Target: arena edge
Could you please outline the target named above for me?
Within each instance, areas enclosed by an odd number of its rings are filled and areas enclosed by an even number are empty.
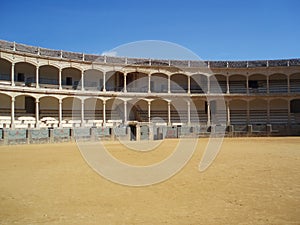
[[[135,132],[146,124],[149,128],[148,138],[168,137],[168,130],[177,129],[176,134],[169,137],[177,137],[183,127],[191,127],[191,132],[206,135],[212,132],[217,132],[219,126],[227,126],[227,135],[299,135],[300,115],[300,59],[280,60],[238,61],[234,62],[212,61],[207,62],[171,60],[137,59],[90,55],[51,50],[4,41],[0,41],[0,128],[16,130],[26,129],[27,139],[32,129],[47,129],[54,130],[59,129],[88,128],[92,136],[91,128],[111,128],[122,125],[136,126]],[[226,107],[226,121],[211,121],[211,113],[214,103],[206,98],[220,95],[224,96]],[[178,116],[172,104],[177,99],[183,99],[187,97],[191,100],[182,106],[183,119]],[[215,77],[222,93],[214,93],[212,77]],[[157,127],[161,127],[161,131],[152,129],[156,122],[152,120],[158,116],[163,120],[158,123]],[[130,102],[134,96],[142,99],[134,103]],[[190,110],[190,105],[196,105],[196,111]],[[89,110],[91,105],[95,105],[95,110]],[[155,79],[163,82],[155,83]],[[69,131],[70,138],[73,131]],[[141,135],[136,133],[135,138]]]

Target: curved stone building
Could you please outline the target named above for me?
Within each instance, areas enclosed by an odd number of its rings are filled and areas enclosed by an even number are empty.
[[[161,60],[114,57],[68,52],[36,47],[4,41],[0,41],[0,128],[24,129],[33,128],[41,128],[108,127],[135,122],[156,124],[158,126],[200,126],[207,132],[211,132],[209,128],[213,126],[226,126],[229,132],[235,134],[244,133],[262,133],[267,132],[276,134],[299,134],[300,116],[300,59],[245,61],[211,61]],[[224,103],[221,108],[218,102],[220,98]]]

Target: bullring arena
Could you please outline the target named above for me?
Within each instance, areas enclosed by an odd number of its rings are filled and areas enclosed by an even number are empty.
[[[245,61],[204,61],[147,59],[103,56],[69,52],[42,48],[5,41],[0,41],[0,195],[0,224],[300,224],[300,218],[300,156],[299,152],[300,116],[300,59]],[[148,165],[161,161],[172,153],[180,137],[199,137],[195,153],[181,172],[164,182],[146,187],[129,187],[116,184],[108,181],[91,170],[81,157],[74,140],[101,141],[117,159],[135,165]],[[201,174],[197,169],[210,136],[226,136],[218,156],[209,169]],[[117,137],[130,141],[163,141],[155,151],[145,152],[131,151],[118,142]]]

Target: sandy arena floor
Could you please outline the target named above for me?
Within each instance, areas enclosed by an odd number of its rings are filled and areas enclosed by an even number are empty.
[[[198,170],[198,165],[208,139],[199,139],[197,149],[190,162],[176,175],[165,182],[147,187],[131,187],[115,184],[103,178],[93,171],[82,158],[75,143],[32,145],[6,146],[0,147],[0,224],[60,224],[64,225],[87,224],[107,225],[112,224],[164,224],[197,225],[232,224],[255,225],[266,224],[279,225],[300,224],[300,137],[290,138],[245,138],[225,139],[220,153],[210,168],[201,174]],[[176,144],[177,140],[166,140],[158,150],[144,153],[127,150],[118,144],[114,143],[107,144],[112,153],[122,161],[138,165],[149,164],[159,161],[169,155]]]

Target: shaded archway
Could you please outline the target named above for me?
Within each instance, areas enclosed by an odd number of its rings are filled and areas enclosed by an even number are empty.
[[[0,116],[11,116],[11,97],[5,94],[1,93],[0,94]]]
[[[62,71],[62,87],[65,89],[81,89],[81,72],[79,69],[71,67],[67,67],[69,68],[64,68]]]
[[[288,101],[284,99],[274,99],[269,102],[270,111],[270,121],[268,121],[272,124],[288,124]]]
[[[58,120],[59,118],[59,100],[56,98],[51,96],[48,96],[40,98],[40,106],[39,104],[40,117],[41,119],[44,117],[50,117],[54,118]]]
[[[248,81],[249,93],[267,93],[267,79],[265,75],[259,74],[254,74],[250,76],[249,77]]]
[[[84,70],[84,86],[85,90],[90,90],[94,91],[101,90],[102,92],[103,88],[103,72],[94,69]]]
[[[288,91],[287,76],[285,74],[281,74],[277,73],[278,74],[273,74],[269,76],[269,92],[272,93],[287,93]]]
[[[124,87],[124,74],[122,72],[118,71],[110,71],[106,73],[106,91],[119,91],[117,92],[123,91]]]
[[[229,83],[230,93],[247,93],[247,90],[246,77],[242,75],[231,75],[229,78]]]
[[[187,93],[188,89],[188,76],[185,74],[181,74],[175,74],[171,75],[170,80],[171,78],[171,85],[170,90],[171,88],[171,93]]]
[[[296,73],[291,75],[290,76],[290,92],[295,93],[299,93],[300,91],[300,73]]]
[[[191,76],[190,81],[190,89],[191,93],[207,93],[207,76],[200,74],[195,74]]]
[[[11,63],[8,61],[4,59],[0,58],[0,81],[11,81]]]
[[[62,104],[62,114],[63,120],[80,120],[81,118],[81,101],[79,98],[75,97],[67,97],[63,99]]]
[[[156,99],[151,102],[151,121],[155,123],[163,123],[167,124],[168,122],[168,104],[165,100],[161,99]]]
[[[210,92],[213,93],[226,93],[227,91],[226,76],[219,74],[215,74],[217,75],[212,75],[209,77],[210,81]]]
[[[25,62],[20,62],[15,64],[15,70],[14,75],[15,85],[18,86],[24,86],[25,84],[30,86],[36,83],[36,66],[32,64]]]
[[[166,74],[160,73],[153,73],[151,76],[151,92],[158,93],[167,93],[168,91],[168,76]]]
[[[229,102],[230,112],[230,121],[231,125],[246,125],[247,123],[247,101],[243,100],[232,100]]]
[[[84,104],[84,109],[85,119],[90,120],[103,120],[103,102],[101,99],[95,98],[87,98],[89,99],[85,99]]]
[[[199,123],[205,125],[207,124],[208,117],[207,116],[207,104],[206,100],[199,98],[192,98],[192,101],[195,107],[194,109],[192,106],[191,111],[191,123]]]
[[[49,65],[45,65],[40,67],[39,68],[39,86],[45,88],[58,88],[59,82],[59,69],[53,66]]]
[[[259,98],[252,100],[249,103],[249,107],[250,111],[249,112],[250,116],[249,120],[250,124],[267,124],[267,101],[263,99],[257,99]]]
[[[128,92],[148,92],[148,74],[139,72],[131,72],[133,73],[128,73],[126,77],[127,87],[126,87]]]

